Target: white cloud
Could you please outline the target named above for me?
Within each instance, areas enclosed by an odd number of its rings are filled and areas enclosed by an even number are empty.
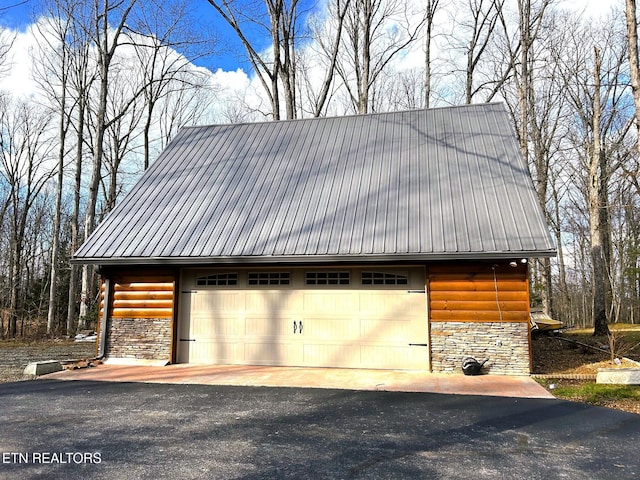
[[[0,89],[16,96],[30,96],[36,89],[36,85],[32,73],[31,50],[37,46],[33,32],[33,26],[31,26],[23,32],[4,30],[0,36],[2,43],[10,43],[13,39],[13,44],[8,54],[6,65],[6,75],[0,78]]]
[[[582,13],[588,17],[594,18],[606,15],[610,12],[613,7],[621,8],[622,3],[617,0],[562,0],[558,5],[559,7],[579,13]]]
[[[244,71],[240,68],[232,71],[218,70],[206,73],[211,76],[211,85],[217,91],[221,106],[212,106],[212,111],[228,117],[232,102],[240,103],[235,108],[256,112],[269,110],[268,102],[262,85],[255,73]],[[22,31],[3,30],[0,34],[6,39],[15,37],[14,43],[9,55],[9,66],[7,75],[0,79],[0,89],[17,96],[32,96],[37,86],[32,75],[32,57],[31,52],[37,45],[34,33],[35,27],[32,25]],[[617,0],[561,0],[555,5],[594,18],[608,14],[613,6],[622,7]],[[424,62],[424,45],[418,41],[410,50],[393,62],[396,69],[421,68]],[[441,32],[447,30],[443,23],[448,22],[451,17],[442,13],[438,22],[438,28]],[[436,42],[434,50],[446,48]],[[323,79],[320,74],[317,79]],[[450,5],[456,5],[455,1]],[[436,51],[433,57],[437,57]]]

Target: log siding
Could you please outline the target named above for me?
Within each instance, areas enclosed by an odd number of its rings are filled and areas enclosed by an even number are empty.
[[[130,358],[135,359],[172,360],[172,343],[174,332],[174,317],[176,297],[176,276],[172,274],[152,273],[136,275],[110,272],[111,293],[107,321],[106,354],[107,358]],[[101,315],[104,311],[104,302],[101,302]],[[104,297],[104,287],[101,295]]]
[[[529,374],[531,368],[529,322],[529,295],[527,273],[527,264],[518,262],[514,268],[507,262],[470,262],[438,263],[427,266],[427,279],[431,364],[432,372],[461,373],[461,365],[465,357],[472,356],[479,360],[489,359],[485,371],[500,374]]]
[[[428,282],[430,317],[430,322],[497,322],[501,321],[516,322],[529,322],[529,299],[527,275],[527,265],[519,263],[515,268],[505,262],[497,263],[488,263],[468,264],[436,264],[428,267]]]
[[[173,318],[175,279],[170,276],[159,276],[155,277],[135,277],[115,279],[113,287],[113,300],[111,316],[115,318]]]

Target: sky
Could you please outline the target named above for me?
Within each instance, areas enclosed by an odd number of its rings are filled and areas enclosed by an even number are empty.
[[[204,28],[211,28],[219,34],[220,53],[212,56],[201,59],[195,61],[196,65],[206,67],[213,71],[220,69],[227,71],[234,71],[239,68],[250,69],[249,63],[243,57],[244,52],[234,33],[209,3],[205,0],[189,0],[193,18],[192,22],[197,28],[198,24]],[[24,32],[33,20],[33,13],[45,0],[0,0],[0,26]],[[299,11],[313,11],[314,6],[319,4],[322,0],[299,0]],[[249,39],[264,49],[270,45],[270,41],[267,37],[262,41],[249,35]],[[241,50],[239,54],[232,50]]]
[[[202,27],[218,32],[220,53],[197,60],[194,64],[214,72],[216,79],[223,86],[227,85],[232,88],[247,84],[252,76],[249,64],[243,57],[244,52],[235,34],[218,15],[206,0],[191,0],[191,5],[194,10],[194,18],[193,23],[197,28]],[[0,26],[22,33],[17,38],[14,52],[28,52],[29,42],[34,40],[26,32],[33,19],[33,11],[46,0],[0,0]],[[557,0],[561,6],[578,12],[582,12],[595,18],[608,13],[615,4],[620,5],[623,0]],[[30,88],[27,62],[17,62],[12,65],[13,72],[10,79],[4,81],[0,87],[7,87],[10,81],[9,88],[17,93],[27,93]],[[319,8],[323,0],[302,0],[302,8],[309,12]],[[266,49],[271,42],[265,37],[259,45]],[[469,0],[448,0],[455,7],[455,3],[462,3]],[[417,52],[420,63],[423,57],[421,53]],[[258,38],[250,38],[255,43]],[[516,0],[507,0],[508,4]],[[18,54],[18,58],[24,55]]]
[[[214,71],[220,69],[227,71],[234,71],[240,68],[248,68],[247,63],[236,53],[230,52],[229,50],[239,46],[233,32],[219,17],[217,13],[206,0],[191,0],[194,16],[199,21],[211,25],[221,33],[222,42],[227,38],[230,44],[225,46],[226,53],[197,62],[200,66],[204,66]],[[44,0],[0,0],[0,25],[15,30],[24,31],[32,21],[33,17],[32,13]],[[611,7],[615,4],[622,2],[622,0],[558,0],[561,5],[577,12],[583,10],[589,15],[597,17],[610,11]],[[320,0],[303,0],[300,5],[302,10],[310,11],[319,8]],[[468,0],[450,0],[451,4],[460,3]],[[270,41],[265,38],[264,47],[268,47]]]

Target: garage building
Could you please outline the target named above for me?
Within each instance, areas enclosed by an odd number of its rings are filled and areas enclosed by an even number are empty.
[[[151,360],[187,363],[393,369],[458,372],[464,356],[487,357],[490,373],[527,374],[530,370],[528,259],[555,256],[555,249],[504,105],[491,104],[355,116],[184,128],[73,257],[75,262],[98,264],[103,279],[100,344],[107,358],[119,361]]]

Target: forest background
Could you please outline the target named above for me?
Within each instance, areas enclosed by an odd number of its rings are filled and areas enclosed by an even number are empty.
[[[183,126],[348,115],[499,101],[505,103],[559,253],[554,259],[531,262],[531,303],[570,325],[593,326],[595,333],[606,333],[608,322],[640,323],[640,158],[637,141],[640,110],[636,1],[502,0],[61,0],[34,1],[4,0],[0,7],[0,334],[1,338],[35,334],[70,335],[94,325],[99,278],[93,267],[71,265],[72,254]]]

